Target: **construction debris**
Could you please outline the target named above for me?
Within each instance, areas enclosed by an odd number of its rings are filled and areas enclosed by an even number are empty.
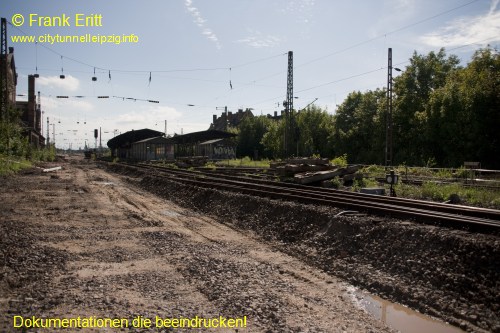
[[[54,172],[60,170],[62,170],[62,167],[61,166],[50,168],[49,168],[41,170],[44,172]]]
[[[178,157],[175,163],[178,167],[182,168],[199,167],[203,166],[207,163],[208,159],[208,157],[204,156],[192,156],[190,157]]]
[[[385,195],[385,188],[362,188],[361,190],[360,188],[360,193],[370,194],[377,195]]]
[[[336,177],[342,178],[345,183],[351,182],[355,179],[362,179],[362,174],[356,172],[362,167],[358,165],[352,165],[344,167],[333,165],[325,158],[294,158],[279,162],[271,163],[270,167],[276,170],[278,174],[288,177],[294,177],[294,182],[301,184],[307,184],[319,182],[332,179]]]
[[[282,176],[291,177],[299,173],[321,171],[330,170],[334,168],[329,163],[328,159],[324,158],[293,158],[280,162],[273,162],[269,165],[271,169],[275,169],[278,174]]]
[[[296,174],[294,177],[295,182],[301,184],[307,184],[321,181],[325,180],[332,179],[338,176],[343,172],[343,167],[342,169],[334,170],[321,171],[315,172],[307,172]]]

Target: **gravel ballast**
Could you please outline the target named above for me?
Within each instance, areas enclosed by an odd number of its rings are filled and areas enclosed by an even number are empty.
[[[219,221],[236,228],[250,230],[280,249],[353,284],[392,301],[401,303],[419,311],[442,319],[466,330],[500,332],[500,237],[496,235],[476,233],[420,224],[410,221],[356,213],[346,213],[336,208],[299,204],[186,185],[167,179],[144,174],[140,171],[116,165],[111,167],[115,171],[135,177],[130,179],[150,191],[181,205],[215,217]]]

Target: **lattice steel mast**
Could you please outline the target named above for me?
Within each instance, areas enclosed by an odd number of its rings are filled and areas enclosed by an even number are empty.
[[[8,110],[8,90],[7,67],[8,54],[7,45],[7,22],[5,18],[1,18],[1,35],[0,37],[1,41],[1,45],[0,56],[2,60],[0,71],[0,119],[6,119]]]
[[[287,84],[287,88],[286,101],[283,103],[285,107],[285,122],[284,145],[284,150],[285,156],[288,156],[289,151],[291,132],[292,134],[291,125],[291,120],[293,109],[293,51],[288,51],[288,61]]]

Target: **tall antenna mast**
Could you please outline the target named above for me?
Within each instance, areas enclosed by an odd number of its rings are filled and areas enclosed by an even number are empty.
[[[284,143],[284,152],[285,156],[288,156],[289,144],[290,135],[291,131],[290,126],[291,128],[291,119],[293,107],[293,51],[288,51],[288,61],[287,84],[287,90],[286,99],[283,103],[285,107],[285,120]]]
[[[290,113],[293,109],[293,52],[289,50],[288,55],[288,63],[287,84],[286,110]]]
[[[392,124],[392,90],[393,92],[392,83],[392,48],[388,48],[388,62],[387,85],[387,101],[386,124],[386,136],[385,159],[385,166],[391,166],[393,162],[393,136],[392,129],[393,131]]]
[[[47,147],[51,146],[50,145],[50,131],[49,118],[47,115],[47,134],[46,138],[47,142]]]
[[[4,61],[0,69],[0,117],[3,119],[7,118],[8,106],[8,92],[7,65],[8,52],[7,47],[7,23],[6,18],[1,18],[1,34],[0,38],[1,40],[1,44],[0,57],[2,57]]]

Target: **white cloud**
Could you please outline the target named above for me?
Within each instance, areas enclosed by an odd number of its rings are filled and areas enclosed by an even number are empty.
[[[169,135],[171,132],[174,133],[181,134],[181,130],[183,134],[184,134],[201,131],[203,131],[207,130],[209,126],[205,123],[204,123],[183,122],[182,125],[178,124],[174,126],[173,126],[172,130],[168,130]]]
[[[493,14],[495,11],[500,1],[500,0],[492,0],[490,7],[490,9],[489,14]]]
[[[206,22],[207,22],[202,16],[200,12],[197,8],[193,6],[193,1],[191,0],[185,0],[185,4],[186,8],[190,14],[191,14],[194,19],[194,23],[201,29],[202,29],[202,35],[206,36],[208,39],[214,42],[217,48],[217,49],[221,49],[221,45],[216,35],[210,28],[206,27]]]
[[[282,11],[285,15],[292,14],[295,16],[295,20],[299,23],[306,23],[306,24],[311,22],[313,17],[312,10],[315,4],[315,0],[288,0],[286,7]]]
[[[82,100],[68,100],[60,103],[60,107],[65,109],[65,111],[69,111],[74,114],[76,112],[89,112],[93,110],[94,109],[94,105],[88,101]]]
[[[307,12],[314,6],[315,2],[315,0],[289,0],[284,10],[284,11],[291,12]]]
[[[261,32],[249,30],[250,36],[236,41],[238,43],[242,43],[251,47],[257,48],[272,47],[278,46],[281,42],[281,40],[278,36],[268,35],[264,36]]]
[[[452,47],[470,44],[483,44],[500,40],[500,12],[495,12],[499,0],[493,0],[488,14],[471,17],[464,17],[450,22],[444,27],[437,31],[425,35],[421,37],[421,41],[427,45],[434,47]]]
[[[386,7],[394,9],[396,11],[413,11],[415,7],[415,0],[387,0],[386,3]]]
[[[147,106],[149,107],[144,107],[138,110],[119,115],[115,120],[116,123],[123,126],[129,126],[131,129],[150,128],[154,126],[159,123],[163,124],[165,120],[169,121],[173,121],[181,118],[182,114],[174,108],[166,106]]]
[[[78,79],[70,75],[66,75],[65,79],[62,79],[58,76],[40,76],[37,80],[37,84],[46,87],[50,88],[61,89],[67,92],[72,92],[78,90],[80,83]]]
[[[78,113],[83,115],[85,113],[90,112],[94,110],[94,105],[87,100],[80,99],[76,99],[72,97],[67,99],[61,99],[51,96],[42,96],[41,100],[41,104],[42,110],[45,110],[50,113],[59,114],[62,116],[76,116]]]

